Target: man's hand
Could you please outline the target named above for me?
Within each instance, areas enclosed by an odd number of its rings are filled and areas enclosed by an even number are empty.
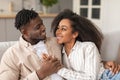
[[[37,71],[37,73],[40,79],[46,78],[45,77],[57,72],[57,71],[63,67],[63,66],[57,58],[50,56],[44,55],[43,58],[43,63],[42,61],[40,70]]]
[[[105,68],[111,70],[113,74],[115,74],[119,72],[120,70],[120,65],[116,63],[113,61],[104,61],[103,63]]]

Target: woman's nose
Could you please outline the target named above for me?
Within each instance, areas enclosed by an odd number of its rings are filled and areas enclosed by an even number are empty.
[[[59,30],[58,28],[56,31],[57,34],[60,34],[61,32],[60,28]]]

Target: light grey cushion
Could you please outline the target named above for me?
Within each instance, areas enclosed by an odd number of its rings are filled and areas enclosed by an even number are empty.
[[[17,42],[18,41],[10,41],[8,42],[0,42],[0,61],[1,59],[1,58],[4,52],[11,46]]]
[[[117,31],[113,32],[112,32],[104,34],[104,38],[102,46],[101,55],[103,59],[108,61],[109,60],[113,60],[118,62],[119,64],[120,62],[120,31],[117,32]]]

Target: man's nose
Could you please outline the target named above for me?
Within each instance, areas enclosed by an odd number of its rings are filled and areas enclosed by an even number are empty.
[[[46,29],[45,25],[43,25],[42,24],[41,29]]]

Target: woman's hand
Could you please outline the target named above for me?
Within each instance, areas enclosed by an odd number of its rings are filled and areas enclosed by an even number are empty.
[[[104,67],[107,69],[111,70],[113,74],[115,74],[119,72],[120,72],[120,65],[113,61],[103,61]]]

